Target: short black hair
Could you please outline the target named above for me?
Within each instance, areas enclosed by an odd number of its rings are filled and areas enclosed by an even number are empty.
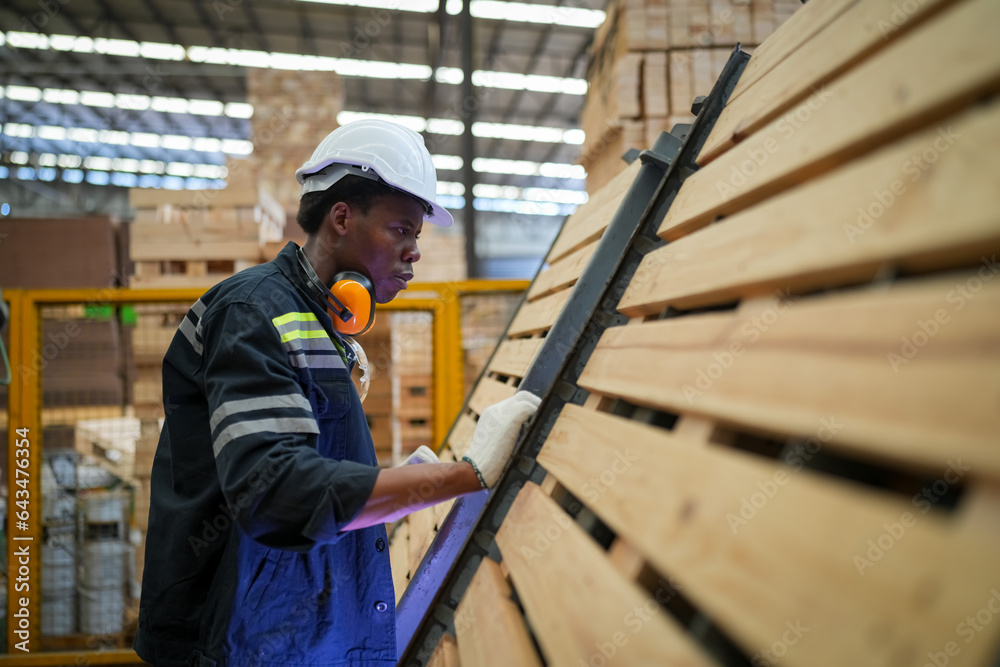
[[[357,209],[363,214],[367,214],[378,199],[389,196],[400,195],[409,197],[420,203],[426,210],[426,203],[410,194],[392,187],[383,182],[355,175],[346,175],[326,190],[307,193],[301,197],[297,217],[298,224],[308,234],[313,234],[319,229],[327,213],[337,202],[345,202],[353,209]]]

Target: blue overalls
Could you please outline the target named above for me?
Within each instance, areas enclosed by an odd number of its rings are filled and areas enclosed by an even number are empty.
[[[152,470],[150,511],[136,650],[141,659],[163,666],[195,665],[208,667],[347,665],[388,666],[396,662],[394,594],[384,525],[342,532],[368,499],[379,471],[370,433],[344,354],[325,309],[311,295],[292,242],[273,261],[244,271],[212,288],[190,309],[172,341],[163,363],[165,419]]]

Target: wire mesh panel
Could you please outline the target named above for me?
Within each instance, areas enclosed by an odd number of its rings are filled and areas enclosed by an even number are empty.
[[[434,389],[432,378],[433,348],[433,338],[432,334],[433,314],[426,312],[399,312],[391,314],[392,324],[391,352],[392,364],[392,410],[394,418],[392,456],[397,463],[422,445],[432,447],[432,397]]]
[[[355,366],[352,376],[360,393],[364,395],[363,406],[369,428],[371,432],[378,459],[381,465],[388,466],[392,464],[393,439],[392,414],[392,378],[393,364],[391,339],[393,330],[393,317],[389,314],[378,314],[370,330],[356,338],[364,351],[367,361],[368,370],[361,368],[364,364],[360,363]],[[362,378],[366,373],[368,377],[367,382]]]
[[[498,293],[475,293],[465,294],[461,296],[462,318],[463,375],[464,379],[463,395],[467,397],[480,375],[521,301],[521,292],[502,292]]]
[[[161,385],[161,362],[180,321],[189,308],[189,303],[156,303],[130,304],[85,303],[41,307],[37,363],[22,371],[38,373],[41,387],[42,458],[41,647],[47,650],[72,650],[130,646],[134,632],[149,500],[149,476],[164,414]]]

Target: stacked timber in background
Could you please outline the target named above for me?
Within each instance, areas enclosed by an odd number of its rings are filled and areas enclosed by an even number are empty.
[[[130,228],[130,257],[134,264],[131,286],[148,288],[209,287],[243,269],[265,261],[266,243],[281,241],[286,220],[285,210],[262,188],[226,188],[221,190],[179,191],[132,189],[129,199],[136,214]]]
[[[295,172],[311,155],[318,144],[325,136],[338,127],[337,116],[344,106],[344,94],[342,82],[336,74],[328,72],[289,71],[272,69],[249,68],[247,74],[247,101],[255,107],[251,123],[254,150],[252,158],[244,163],[245,169],[234,175],[239,179],[248,179],[271,192],[286,210],[293,212],[297,210],[300,187],[294,176]]]
[[[579,160],[588,172],[587,191],[593,194],[624,168],[621,155],[630,148],[645,149],[651,145],[660,132],[670,130],[675,124],[692,122],[691,106],[696,96],[707,95],[735,45],[739,42],[749,53],[769,35],[801,5],[797,0],[617,0],[609,4],[606,21],[595,33],[589,76],[590,88],[580,121],[587,136]]]
[[[399,456],[404,457],[422,445],[435,446],[431,441],[432,427],[432,319],[428,314],[419,312],[401,312],[393,315],[392,355],[393,371],[392,405],[399,432]]]
[[[393,328],[393,318],[384,314],[376,316],[375,322],[370,330],[357,338],[369,361],[370,385],[363,407],[380,465],[387,466],[392,465],[393,438],[392,417],[392,385],[393,369],[391,349],[391,339]],[[360,374],[355,368],[355,378]]]

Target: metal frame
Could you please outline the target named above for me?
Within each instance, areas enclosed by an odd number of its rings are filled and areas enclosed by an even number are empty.
[[[589,394],[575,384],[604,330],[626,319],[617,313],[617,304],[643,256],[664,243],[655,232],[684,180],[697,169],[696,158],[750,58],[737,46],[684,140],[662,133],[651,150],[639,154],[642,166],[594,254],[519,387],[542,396],[542,405],[519,445],[512,462],[494,490],[465,497],[455,504],[404,594],[397,611],[397,638],[401,664],[426,665],[443,633],[454,633],[454,612],[483,558],[501,559],[494,537],[512,502],[528,480],[540,484],[546,473],[534,460],[565,403],[583,404]]]
[[[118,304],[172,302],[192,303],[205,293],[205,289],[106,289],[29,290],[8,289],[3,293],[11,308],[9,353],[12,373],[8,402],[8,442],[7,483],[11,497],[7,512],[9,531],[7,542],[8,581],[7,624],[8,653],[0,656],[0,665],[115,664],[137,664],[141,662],[132,650],[28,653],[17,650],[19,623],[20,598],[26,598],[28,615],[23,629],[29,634],[29,650],[37,650],[40,636],[40,582],[42,523],[38,504],[41,500],[41,382],[38,374],[19,372],[31,366],[39,350],[41,339],[41,306],[56,304]],[[526,280],[491,281],[480,280],[451,283],[414,283],[409,288],[414,298],[402,297],[379,307],[383,312],[428,311],[433,314],[432,337],[434,390],[432,395],[433,423],[432,438],[435,443],[444,435],[463,403],[463,371],[461,317],[461,297],[467,294],[522,291],[530,284]],[[29,515],[24,529],[17,529],[18,521],[14,492],[17,488],[18,470],[27,483]],[[18,429],[28,429],[29,451],[25,468],[17,468],[17,457]],[[11,584],[17,585],[18,549],[28,547],[24,592],[11,590]]]

